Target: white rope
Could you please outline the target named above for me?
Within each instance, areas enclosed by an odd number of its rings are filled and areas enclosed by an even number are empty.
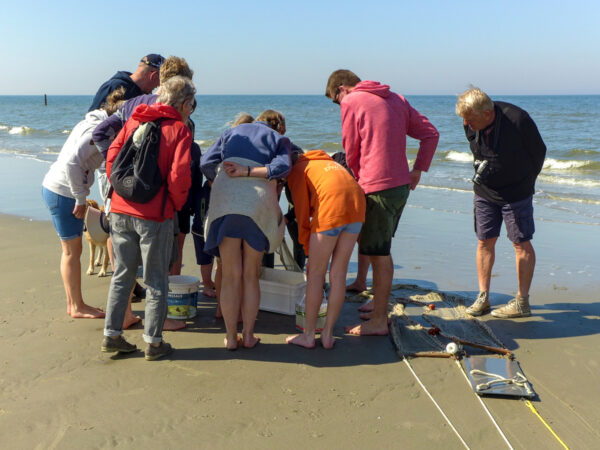
[[[444,418],[466,449],[471,449],[469,447],[453,425],[449,419],[426,388],[412,368],[410,364],[405,357],[403,360],[417,381],[428,396],[437,408]]]
[[[479,401],[489,417],[499,433],[507,445],[509,449],[514,450],[512,446],[503,432],[482,400],[480,396],[475,393],[475,395]],[[455,360],[456,364],[457,364],[466,380],[467,384],[472,388],[471,383],[463,367],[458,360]]]
[[[481,375],[493,379],[485,383],[481,383],[476,386],[477,391],[480,391],[489,389],[495,384],[513,384],[520,387],[524,388],[528,394],[533,394],[529,387],[528,380],[521,372],[517,372],[515,376],[510,378],[506,378],[500,375],[492,373],[485,372],[478,369],[474,369],[470,371],[470,375]]]

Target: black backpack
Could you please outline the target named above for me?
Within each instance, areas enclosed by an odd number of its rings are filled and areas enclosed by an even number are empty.
[[[153,122],[142,123],[129,137],[119,152],[111,167],[110,182],[113,190],[124,199],[138,203],[147,203],[153,199],[165,182],[158,166],[158,162],[161,132],[161,119]],[[133,140],[137,132],[137,139]]]

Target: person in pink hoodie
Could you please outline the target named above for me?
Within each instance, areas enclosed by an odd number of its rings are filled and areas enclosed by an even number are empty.
[[[325,95],[341,107],[342,133],[342,144],[345,150],[347,164],[354,174],[367,199],[366,220],[361,231],[359,242],[359,255],[367,255],[373,268],[373,310],[367,322],[345,328],[348,333],[358,335],[386,335],[388,331],[387,317],[388,303],[394,273],[393,262],[390,252],[392,240],[410,191],[415,189],[420,180],[421,172],[429,169],[439,138],[439,133],[426,117],[413,108],[405,98],[391,91],[389,86],[373,81],[361,81],[357,75],[348,70],[336,70],[330,76],[327,83]],[[420,141],[417,157],[411,171],[406,155],[406,139],[407,135]]]

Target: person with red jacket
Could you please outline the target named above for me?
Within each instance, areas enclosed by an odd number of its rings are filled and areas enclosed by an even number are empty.
[[[350,173],[322,150],[312,150],[301,155],[293,154],[293,158],[298,158],[287,180],[291,192],[298,223],[298,239],[309,258],[307,269],[306,304],[306,319],[304,333],[288,337],[285,342],[309,348],[315,347],[315,332],[318,313],[323,297],[323,287],[330,260],[331,264],[329,273],[330,289],[326,321],[321,334],[321,343],[324,348],[331,349],[334,345],[333,329],[343,305],[345,294],[345,284],[348,264],[359,232],[365,219],[366,203],[364,193]]]
[[[169,354],[173,348],[162,340],[163,325],[167,314],[168,268],[173,240],[173,216],[186,202],[191,183],[190,156],[191,133],[186,123],[195,105],[195,87],[189,78],[175,76],[162,85],[160,96],[155,104],[138,106],[110,147],[107,158],[107,174],[110,179],[112,166],[123,145],[140,124],[161,119],[161,137],[157,164],[165,182],[153,199],[144,204],[126,200],[113,191],[110,214],[111,236],[115,258],[115,267],[109,290],[103,342],[101,348],[102,352],[132,352],[137,350],[136,346],[129,343],[122,337],[122,325],[131,290],[135,282],[140,253],[143,266],[143,280],[147,290],[143,340],[148,344],[145,353],[145,360],[153,360]]]
[[[358,325],[347,327],[347,333],[358,335],[388,335],[387,319],[388,303],[394,272],[393,260],[390,253],[392,240],[410,191],[415,189],[420,180],[421,172],[429,169],[439,138],[439,133],[427,118],[410,105],[404,97],[391,91],[389,86],[375,81],[363,81],[351,71],[342,69],[333,72],[328,79],[325,95],[341,107],[342,135],[342,144],[345,151],[347,163],[367,197],[366,220],[360,235],[359,255],[367,255],[373,268],[373,302],[374,308],[369,321]],[[406,155],[406,145],[407,135],[421,142],[411,171]]]

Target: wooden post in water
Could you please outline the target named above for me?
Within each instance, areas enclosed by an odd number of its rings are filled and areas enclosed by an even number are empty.
[[[47,106],[47,96],[48,95],[44,94],[44,105]]]

